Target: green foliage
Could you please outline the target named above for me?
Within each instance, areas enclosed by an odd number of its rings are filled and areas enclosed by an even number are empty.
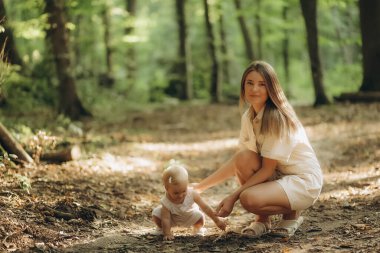
[[[15,158],[14,157],[11,159],[12,154],[8,156],[8,153],[4,151],[4,149],[0,146],[2,154],[0,156],[0,168],[1,176],[3,176],[11,178],[11,181],[15,181],[16,184],[23,190],[29,194],[30,194],[31,184],[30,180],[29,178],[18,173],[14,173],[12,169],[16,169],[16,165],[11,160]]]
[[[178,47],[178,29],[176,21],[175,1],[147,0],[143,2],[136,0],[137,10],[135,18],[126,11],[126,0],[98,0],[90,1],[70,0],[65,2],[66,12],[68,17],[70,57],[72,65],[72,75],[76,77],[77,90],[85,106],[91,110],[99,111],[109,108],[118,108],[127,104],[165,103],[172,100],[164,93],[172,80],[173,64],[177,61]],[[282,84],[294,103],[311,104],[314,98],[307,48],[305,27],[298,0],[260,1],[242,1],[242,11],[237,14],[233,1],[209,0],[211,20],[213,25],[217,49],[220,50],[221,41],[219,17],[223,15],[228,51],[225,57],[229,62],[230,84],[222,84],[225,97],[238,97],[240,79],[243,70],[250,61],[245,54],[245,48],[237,18],[238,14],[245,16],[253,42],[254,49],[257,55],[259,37],[256,29],[259,24],[262,32],[262,58],[274,65]],[[22,74],[12,70],[4,89],[9,104],[8,109],[19,111],[38,106],[57,107],[59,96],[57,92],[58,84],[49,44],[45,39],[46,20],[47,16],[43,14],[44,0],[5,0],[9,24],[13,30],[18,50],[27,67]],[[361,77],[361,47],[357,0],[327,0],[318,2],[318,25],[321,61],[324,68],[324,82],[329,97],[344,91],[352,91],[358,87]],[[192,75],[195,99],[209,100],[209,90],[211,63],[207,45],[203,5],[202,1],[190,0],[186,2],[186,17],[190,68]],[[102,15],[106,7],[110,13],[110,46],[112,53],[112,74],[116,84],[110,89],[99,87],[99,76],[107,71],[104,38],[105,28]],[[283,43],[286,29],[289,35],[290,81],[286,83],[283,59]],[[127,79],[129,69],[126,64],[136,65],[135,80]],[[287,6],[288,20],[283,20],[283,10]],[[135,57],[131,59],[127,52],[133,48]],[[134,25],[132,32],[127,34],[126,29]],[[261,18],[258,25],[257,16]]]
[[[29,194],[30,194],[31,184],[31,182],[29,178],[25,176],[23,176],[19,174],[15,174],[14,177],[18,180],[20,188],[25,191]]]

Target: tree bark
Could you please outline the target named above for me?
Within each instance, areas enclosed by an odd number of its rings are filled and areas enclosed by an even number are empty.
[[[178,28],[179,41],[178,56],[178,62],[176,68],[177,83],[179,94],[180,99],[188,100],[193,98],[193,89],[191,81],[189,77],[189,68],[187,58],[188,60],[187,43],[187,33],[185,9],[185,0],[176,0],[176,17]]]
[[[330,103],[325,93],[323,82],[323,75],[322,68],[319,55],[318,36],[317,23],[317,0],[300,0],[303,15],[306,27],[308,49],[310,61],[312,76],[314,86],[315,96],[315,100],[314,105],[316,106]]]
[[[34,163],[34,161],[24,149],[13,137],[2,123],[0,123],[0,143],[3,148],[9,153],[11,154],[15,154],[18,158],[18,159],[28,163]]]
[[[363,59],[362,63],[363,67],[363,78],[361,86],[360,91],[372,92],[373,91],[380,91],[380,73],[379,69],[380,63],[380,0],[360,0],[359,3],[360,18],[360,22],[362,42],[362,49]]]
[[[284,6],[282,12],[283,22],[285,25],[283,32],[282,48],[283,62],[284,67],[285,81],[286,85],[285,86],[285,91],[288,98],[291,98],[292,96],[290,81],[290,69],[289,71],[290,66],[289,55],[289,42],[290,38],[289,34],[289,30],[287,26],[288,22],[288,12],[289,8],[286,4],[286,6]]]
[[[256,2],[257,8],[255,12],[255,25],[257,37],[257,55],[258,59],[263,59],[263,52],[262,47],[263,37],[261,19],[261,0],[257,0],[257,4]]]
[[[19,55],[15,42],[12,30],[8,27],[7,22],[7,18],[5,6],[3,0],[0,0],[0,24],[4,27],[5,31],[0,33],[0,48],[2,48],[4,44],[5,43],[6,43],[4,49],[4,59],[9,63],[13,65],[15,64],[18,65],[23,66],[23,63],[21,58]]]
[[[102,12],[102,16],[104,28],[104,39],[105,51],[106,65],[107,69],[105,75],[102,75],[99,83],[100,85],[105,87],[110,88],[113,86],[114,82],[113,73],[112,52],[110,30],[111,25],[110,23],[110,19],[109,8],[107,4],[108,3],[104,3],[104,8]]]
[[[81,151],[79,146],[72,146],[74,147],[70,147],[63,150],[58,151],[50,152],[45,153],[43,152],[40,159],[46,161],[57,163],[60,163],[75,160],[79,159],[81,156]]]
[[[59,81],[60,101],[59,106],[59,111],[72,119],[79,119],[84,116],[92,116],[83,106],[77,94],[75,80],[72,73],[68,42],[68,36],[66,28],[66,19],[64,11],[64,0],[45,0],[45,11],[48,15],[48,21],[49,27],[47,31],[47,38],[50,39],[56,67],[56,69]]]
[[[222,73],[221,78],[221,83],[223,83],[223,79],[227,84],[231,84],[231,80],[229,70],[229,63],[228,52],[227,41],[227,37],[225,29],[224,17],[222,5],[219,1],[218,7],[219,9],[219,30],[221,42],[220,46],[221,54]]]
[[[207,41],[211,58],[212,65],[211,76],[210,91],[212,102],[220,102],[221,100],[221,90],[220,79],[219,66],[216,53],[215,41],[213,31],[213,27],[210,20],[209,11],[209,7],[207,1],[208,0],[203,0],[205,13],[204,18],[205,16],[205,20],[207,35]]]
[[[252,40],[250,35],[249,30],[247,26],[244,18],[242,14],[241,1],[239,0],[234,0],[235,5],[237,12],[238,20],[243,37],[245,46],[245,50],[247,55],[248,60],[251,61],[255,60],[255,56],[253,48]]]
[[[136,79],[136,70],[137,72],[136,57],[135,47],[133,43],[134,42],[128,42],[126,48],[127,52],[126,53],[126,57],[127,61],[126,65],[127,77],[126,75],[128,87],[126,92],[127,94],[133,89]],[[135,27],[136,5],[136,1],[134,0],[126,0],[126,8],[128,15],[127,20],[128,18],[127,26],[125,30],[125,32],[126,36],[130,36],[133,35]]]

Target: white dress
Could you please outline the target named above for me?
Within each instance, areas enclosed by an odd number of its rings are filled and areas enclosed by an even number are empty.
[[[277,160],[278,164],[276,170],[275,181],[279,183],[287,194],[292,210],[303,210],[314,204],[320,194],[323,183],[323,175],[318,161],[314,151],[310,144],[304,129],[302,126],[294,133],[289,136],[288,135],[281,138],[276,138],[272,136],[265,136],[260,133],[262,119],[265,107],[256,116],[252,123],[251,122],[248,109],[242,116],[241,127],[239,142],[240,147],[253,151],[264,157]]]
[[[171,215],[171,226],[178,226],[189,227],[195,224],[200,218],[204,217],[204,214],[200,210],[198,205],[194,202],[193,193],[193,189],[188,189],[183,203],[179,204],[172,203],[165,195],[160,201],[162,205],[157,207],[153,210],[152,215],[157,217],[161,220],[161,214],[162,206],[164,206],[170,211]]]

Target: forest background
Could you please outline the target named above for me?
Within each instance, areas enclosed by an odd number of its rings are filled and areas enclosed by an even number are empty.
[[[0,42],[2,46],[0,68],[0,93],[1,151],[1,205],[0,232],[3,249],[50,248],[65,247],[94,237],[92,229],[115,227],[111,220],[130,227],[126,233],[130,234],[134,225],[131,220],[136,219],[149,228],[149,210],[162,192],[159,180],[160,170],[170,158],[181,158],[195,167],[189,173],[199,180],[206,175],[206,169],[215,168],[231,154],[239,128],[238,104],[242,71],[253,60],[265,60],[275,68],[287,96],[304,123],[320,157],[326,173],[348,170],[352,172],[362,160],[367,173],[363,180],[371,180],[370,189],[378,189],[379,144],[380,49],[380,0],[278,0],[274,1],[254,0],[94,0],[90,1],[70,0],[0,0]],[[316,133],[344,133],[350,129],[355,129],[342,137],[341,143],[319,144]],[[203,145],[204,152],[223,151],[217,160],[200,158],[194,150]],[[46,154],[61,150],[80,153],[55,157],[52,165]],[[10,136],[23,152],[15,156],[6,143]],[[96,194],[88,194],[88,188],[98,194],[106,192],[104,199],[110,202],[95,205]],[[342,148],[338,162],[327,150]],[[115,189],[120,185],[134,192],[134,197]],[[377,223],[364,228],[370,234],[379,230]],[[147,182],[154,186],[147,196],[142,190]],[[126,168],[123,176],[127,184],[119,183],[118,173]],[[345,199],[339,205],[349,210],[353,205]],[[357,144],[366,149],[356,153],[352,150]],[[109,170],[105,181],[102,173],[99,168]],[[358,159],[356,164],[346,165],[353,157]],[[84,177],[83,181],[74,181],[79,174]],[[321,208],[327,209],[331,203],[324,202]],[[218,142],[222,147],[215,146],[207,140]],[[355,246],[342,243],[342,248]],[[121,209],[120,203],[131,206]],[[94,226],[94,219],[103,225]],[[157,248],[158,242],[154,239],[152,245]],[[26,225],[31,219],[30,214],[34,225]],[[152,171],[141,171],[150,166]],[[149,198],[148,204],[141,198]]]

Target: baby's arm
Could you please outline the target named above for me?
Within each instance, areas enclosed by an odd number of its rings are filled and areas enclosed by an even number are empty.
[[[226,224],[224,220],[220,219],[209,205],[205,202],[203,200],[198,192],[194,191],[193,193],[193,197],[196,204],[197,203],[204,213],[206,213],[222,231],[226,229]]]
[[[163,240],[173,240],[174,238],[173,234],[171,232],[171,214],[169,210],[163,204],[161,211],[161,216],[162,228],[164,236]]]

